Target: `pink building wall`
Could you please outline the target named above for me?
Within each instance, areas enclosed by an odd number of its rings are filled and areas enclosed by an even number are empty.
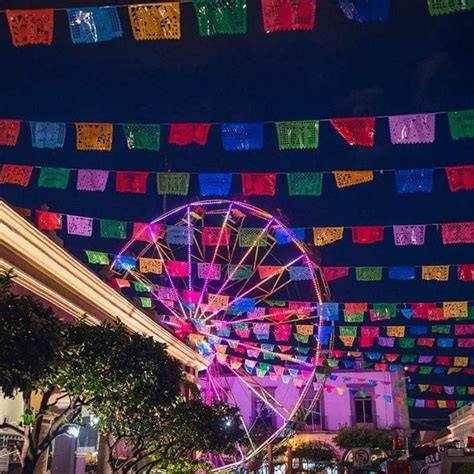
[[[352,390],[366,392],[372,400],[373,423],[366,426],[371,427],[409,429],[408,408],[406,402],[406,386],[403,372],[380,372],[368,370],[334,370],[331,375],[334,380],[327,380],[320,399],[321,415],[321,425],[305,428],[309,431],[335,431],[342,426],[355,426],[356,424]],[[291,412],[301,394],[301,389],[295,386],[291,378],[287,384],[280,379],[272,380],[267,376],[261,378],[249,376],[243,381],[233,375],[219,381],[224,396],[230,404],[235,399],[245,423],[250,427],[255,417],[255,401],[256,397],[249,385],[257,391],[259,383],[276,398],[278,407],[273,417],[276,427],[280,427]],[[316,390],[321,385],[317,382],[313,385]]]
[[[409,428],[409,421],[408,408],[406,402],[406,384],[401,372],[380,372],[367,370],[341,371],[331,372],[339,377],[335,381],[329,380],[322,395],[322,413],[325,418],[327,431],[335,431],[342,426],[351,426],[355,421],[353,402],[350,390],[365,391],[372,396],[376,426],[380,428]],[[368,379],[377,383],[372,386],[368,384]],[[337,388],[344,389],[344,394],[339,394]],[[351,378],[351,381],[344,381],[343,377]],[[328,387],[334,387],[329,392]],[[390,397],[389,401],[383,397]]]

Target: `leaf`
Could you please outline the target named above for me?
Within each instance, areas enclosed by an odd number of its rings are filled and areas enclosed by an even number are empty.
[[[31,409],[27,409],[21,416],[23,424],[26,426],[30,426],[30,425],[34,424],[35,420],[36,420],[36,416],[35,412]]]

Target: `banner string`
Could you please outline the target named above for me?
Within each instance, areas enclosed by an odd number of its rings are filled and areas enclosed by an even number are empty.
[[[237,171],[229,172],[198,172],[174,171],[178,173],[184,173],[193,176],[198,176],[202,174],[225,174],[235,176],[240,176],[243,174],[262,175],[269,174],[274,174],[278,176],[285,176],[293,174],[304,174],[317,173],[330,175],[334,173],[345,172],[359,172],[363,173],[372,172],[382,175],[385,173],[394,173],[398,171],[406,171],[408,168],[399,169],[385,168],[380,169],[369,169],[363,170],[341,169],[314,171],[300,171],[282,172],[278,171],[254,172],[245,171],[241,172]],[[86,168],[65,167],[57,166],[46,166],[32,165],[13,163],[3,163],[0,167],[4,165],[21,166],[30,166],[35,169],[40,169],[44,168],[53,169],[66,169],[70,171],[80,171]],[[410,171],[414,171],[426,169],[439,171],[457,167],[469,167],[474,166],[473,164],[458,164],[460,165],[441,166],[422,168],[410,168]],[[105,169],[111,173],[124,172],[147,172],[151,174],[155,173],[166,174],[167,172],[148,170],[132,170],[128,169],[124,170],[112,169]],[[89,170],[98,171],[103,171],[105,168],[87,168]]]
[[[438,115],[446,115],[450,113],[461,112],[467,112],[472,109],[459,110],[456,110],[425,112],[419,112],[406,114],[386,115],[388,114],[380,115],[352,116],[343,116],[328,118],[309,118],[305,119],[301,118],[289,120],[253,120],[249,122],[234,122],[237,123],[249,123],[274,124],[282,122],[303,121],[329,122],[333,120],[345,118],[350,119],[355,118],[364,118],[387,119],[394,116],[415,115],[433,114]],[[235,123],[232,121],[214,121],[172,122],[114,122],[106,121],[104,122],[93,122],[96,123],[105,123],[122,126],[127,125],[160,125],[167,126],[179,124],[185,124],[204,123],[214,125],[221,125],[229,123]],[[77,121],[51,121],[51,120],[46,123],[60,123],[68,125],[74,125],[77,123],[93,123],[90,121],[85,122]],[[14,119],[19,121],[22,123],[27,123],[46,122],[44,121],[39,121],[23,119]]]
[[[41,7],[27,8],[28,9],[23,8],[23,10],[37,10],[46,9],[50,10],[59,11],[78,10],[92,8],[127,8],[130,6],[134,7],[141,6],[152,6],[157,4],[168,3],[178,3],[182,4],[193,3],[193,0],[161,0],[158,2],[144,2],[127,4],[105,5],[100,5],[95,7],[87,6],[73,7],[75,6],[67,7],[49,7],[45,6]],[[21,8],[11,8],[9,9],[0,9],[0,13],[5,13],[10,10],[17,10]]]
[[[436,227],[449,224],[465,224],[469,222],[464,221],[462,222],[449,222],[427,223],[419,223],[383,225],[375,224],[369,226],[365,225],[359,226],[337,225],[311,226],[297,226],[298,229],[310,230],[324,228],[336,228],[341,227],[344,229],[356,229],[362,227],[375,227],[392,228],[396,226],[413,226]],[[132,224],[138,222],[144,222],[142,221],[132,221],[120,219],[114,219],[99,217],[95,217],[80,215],[73,214],[72,216],[77,217],[84,217],[95,221],[108,220],[118,220],[127,224]],[[64,212],[39,209],[35,212],[49,212],[65,216],[72,215]],[[27,209],[29,212],[32,209],[22,208],[19,209]],[[154,222],[151,220],[150,224]]]

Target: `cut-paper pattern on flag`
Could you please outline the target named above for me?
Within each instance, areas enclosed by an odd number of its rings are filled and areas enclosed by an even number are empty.
[[[204,37],[215,35],[238,34],[245,34],[247,30],[247,7],[246,0],[194,0],[193,2],[198,24],[200,35]]]
[[[127,223],[123,221],[114,220],[100,219],[100,234],[101,238],[105,238],[124,239],[127,237]]]
[[[447,167],[445,169],[448,181],[449,188],[451,192],[456,192],[462,190],[474,190],[474,165],[467,166]]]
[[[160,132],[161,128],[160,125],[148,124],[123,124],[123,129],[127,144],[128,149],[133,150],[133,149],[155,151],[160,151]]]
[[[181,146],[195,144],[203,146],[206,145],[208,138],[208,134],[212,124],[210,123],[176,123],[170,125],[169,134],[169,143]]]
[[[276,243],[279,245],[289,244],[295,240],[300,241],[304,241],[305,237],[305,228],[275,228],[275,235]]]
[[[41,44],[46,45],[51,45],[53,40],[54,24],[54,9],[32,9],[30,10],[6,10],[6,15],[13,45],[17,46],[37,45]]]
[[[160,238],[163,227],[161,223],[150,223],[134,222],[133,225],[132,235],[132,239],[139,241],[143,241],[151,243],[155,242]]]
[[[356,145],[360,146],[373,147],[375,142],[375,123],[376,119],[373,117],[359,117],[355,118],[349,118],[331,119],[330,122],[337,131],[345,140],[350,145]]]
[[[268,243],[267,240],[267,236],[262,228],[241,228],[239,231],[238,237],[239,247],[251,247],[253,246],[258,247],[266,247]]]
[[[120,19],[117,8],[112,6],[105,7],[91,7],[72,9],[67,9],[71,39],[74,44],[87,44],[107,41],[122,37],[122,29]]]
[[[276,188],[276,173],[241,173],[242,184],[242,188],[244,196],[259,195],[263,195],[274,196]]]
[[[422,266],[422,279],[426,280],[449,281],[449,265],[432,265],[430,266]]]
[[[86,255],[88,260],[88,263],[93,264],[109,265],[110,261],[109,257],[107,253],[95,251],[85,250]]]
[[[85,169],[79,169],[77,177],[77,190],[86,191],[96,191],[103,192],[107,185],[109,175],[109,171],[105,170]]]
[[[474,110],[464,110],[466,111],[449,112],[448,115],[451,137],[455,140],[466,138],[474,138]],[[471,3],[474,5],[474,2]]]
[[[93,221],[91,217],[74,216],[68,215],[66,216],[67,226],[67,233],[70,235],[79,235],[83,237],[90,237],[92,234],[92,225]]]
[[[49,148],[53,149],[58,148],[63,148],[66,134],[66,124],[62,123],[40,122],[30,122],[30,126],[32,147],[37,148]]]
[[[120,171],[116,171],[116,191],[122,193],[137,193],[142,194],[146,193],[147,187],[148,172],[138,172]]]
[[[400,194],[415,193],[419,192],[428,193],[433,191],[433,169],[408,169],[406,170],[399,170],[395,172],[397,191]]]
[[[374,177],[373,171],[334,171],[333,174],[335,178],[337,188],[342,188],[365,183],[373,181]]]
[[[180,6],[179,2],[134,5],[128,5],[128,11],[132,30],[135,40],[177,40],[181,38],[180,15]]]
[[[189,275],[188,264],[187,262],[173,261],[168,261],[166,264],[166,268],[169,275],[169,276],[174,277],[186,277]]]
[[[182,195],[184,196],[188,194],[190,175],[189,173],[157,173],[157,180],[158,194],[163,195]]]
[[[139,266],[139,271],[142,273],[152,273],[156,274],[161,275],[163,271],[163,261],[159,259],[151,258],[140,257],[138,260]]]
[[[330,244],[342,239],[344,231],[344,227],[322,227],[318,228],[314,228],[313,231],[314,244],[317,246],[322,246]]]
[[[356,281],[380,281],[382,278],[382,267],[356,267]]]
[[[275,125],[277,132],[279,147],[280,150],[314,149],[318,148],[319,142],[319,121],[292,121],[288,122],[276,122]]]
[[[322,187],[323,173],[311,173],[291,173],[287,174],[289,193],[290,196],[320,196],[322,192]]]
[[[466,282],[473,282],[474,280],[474,264],[464,264],[462,265],[458,265],[457,270],[457,272],[458,280]]]
[[[323,269],[323,273],[325,278],[327,282],[347,277],[349,274],[349,267],[324,267]]]
[[[109,123],[76,123],[76,145],[78,150],[87,151],[91,150],[100,151],[110,151],[112,148],[113,128],[113,124]]]
[[[313,272],[312,268],[305,266],[290,266],[289,269],[290,280],[295,281],[309,280],[313,279]]]
[[[383,241],[384,237],[384,226],[366,226],[364,227],[352,227],[352,239],[353,243],[362,244],[370,244]]]
[[[0,184],[9,184],[18,185],[24,187],[28,186],[33,172],[33,166],[23,165],[15,165],[5,164],[1,166],[0,180]]]
[[[263,147],[263,123],[226,123],[221,125],[221,133],[223,146],[226,151],[244,151],[264,148]]]
[[[40,187],[62,189],[67,189],[70,173],[70,169],[64,168],[51,168],[43,167],[40,169],[40,173],[38,181],[38,186]]]
[[[464,222],[460,223],[441,224],[442,235],[443,244],[467,244],[474,243],[474,222]]]
[[[188,237],[193,242],[193,228],[189,228],[189,237],[188,234],[188,226],[166,225],[166,240],[168,244],[183,245],[188,244]]]
[[[200,196],[229,196],[232,182],[232,174],[228,173],[200,173],[198,176],[200,191]]]
[[[230,228],[226,227],[202,227],[202,244],[205,246],[209,246],[213,247],[220,246],[225,246],[229,245],[230,241]]]
[[[227,266],[227,272],[228,278],[232,281],[246,280],[251,277],[253,272],[252,265],[237,265],[231,264]]]
[[[21,124],[19,120],[15,120],[1,119],[0,122],[0,146],[16,146],[20,131]]]
[[[414,280],[415,278],[415,267],[389,267],[389,279],[394,280]]]
[[[39,230],[54,231],[62,229],[62,216],[60,213],[38,210],[36,212],[36,225]]]
[[[215,280],[220,280],[221,276],[221,264],[202,263],[198,263],[197,266],[198,274],[198,278],[204,279]]]
[[[406,226],[395,225],[393,226],[394,240],[395,246],[418,245],[423,245],[425,240],[425,225],[404,225]]]
[[[429,114],[418,114],[412,115],[390,116],[389,119],[390,134],[392,144],[410,144],[433,143],[435,138],[435,113]]]
[[[339,0],[339,6],[347,19],[363,23],[363,22],[380,21],[388,21],[390,13],[391,0]]]
[[[428,0],[428,8],[430,15],[442,15],[455,13],[460,12],[467,11],[474,8],[474,0]]]
[[[153,273],[160,276],[163,272],[163,261],[156,258],[150,258],[140,257],[138,260],[138,267],[141,273]]]
[[[261,0],[264,30],[267,33],[278,31],[301,30],[310,30],[314,29],[316,9],[316,0]]]

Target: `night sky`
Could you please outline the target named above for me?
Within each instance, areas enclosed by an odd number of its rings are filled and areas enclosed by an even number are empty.
[[[264,34],[259,1],[248,0],[248,31],[246,35],[200,38],[191,3],[182,4],[182,39],[178,41],[134,41],[126,9],[120,9],[123,38],[94,45],[72,45],[65,11],[56,12],[53,46],[13,48],[4,15],[0,15],[0,52],[2,60],[0,116],[32,121],[141,123],[271,121],[460,110],[474,108],[472,38],[473,12],[430,18],[425,0],[394,0],[389,22],[360,24],[346,20],[335,1],[319,0],[315,31]],[[377,120],[375,148],[350,147],[327,122],[321,123],[319,149],[304,151],[279,151],[274,125],[266,125],[264,150],[245,152],[226,152],[222,149],[219,126],[212,127],[207,146],[176,147],[167,143],[168,127],[162,127],[161,152],[128,151],[121,129],[116,126],[112,152],[76,152],[74,126],[68,125],[65,148],[58,150],[31,149],[28,126],[24,123],[17,147],[0,149],[0,162],[58,167],[162,171],[276,171],[281,172],[346,170],[427,168],[472,164],[472,140],[451,141],[446,115],[437,116],[435,144],[394,146],[390,143],[387,119]],[[443,170],[435,172],[434,193],[403,195],[396,194],[394,173],[377,174],[373,183],[338,190],[331,175],[324,176],[322,197],[288,197],[285,176],[279,176],[276,198],[249,198],[249,202],[276,213],[279,208],[293,227],[411,224],[474,221],[474,193],[466,191],[450,193]],[[163,203],[150,177],[147,195],[115,194],[112,178],[105,193],[77,192],[73,176],[66,191],[36,188],[36,173],[29,188],[2,186],[0,194],[14,205],[35,209],[45,202],[53,210],[71,214],[145,222],[161,214]],[[386,231],[385,242],[366,246],[352,244],[348,231],[344,240],[322,249],[323,266],[409,265],[474,263],[474,253],[471,245],[442,245],[440,230],[430,227],[423,246],[394,247],[391,231]],[[406,281],[356,282],[354,275],[330,284],[334,301],[412,302],[474,299],[474,283],[459,282],[452,267],[450,282]],[[118,252],[121,243],[97,238],[69,237],[64,232],[65,246],[79,256],[81,248]],[[471,376],[416,376],[411,377],[415,383],[470,384]],[[198,197],[197,179],[193,176],[189,198],[168,197],[168,209]],[[446,410],[412,410],[413,417],[438,418],[448,415]],[[16,8],[48,6],[43,2],[15,2]],[[67,0],[65,6],[101,4]],[[240,192],[239,178],[234,177],[233,193]],[[440,354],[455,355],[456,349],[445,349]],[[406,353],[433,353],[415,348]],[[402,318],[392,324],[408,324]],[[437,398],[428,391],[424,397]]]

